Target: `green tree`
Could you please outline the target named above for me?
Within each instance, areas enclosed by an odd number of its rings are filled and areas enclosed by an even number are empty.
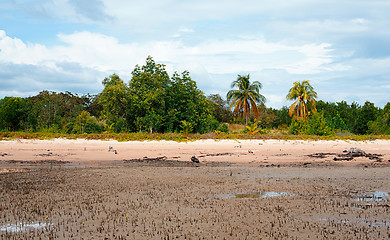
[[[358,114],[360,107],[356,102],[352,102],[352,104],[350,105],[345,101],[340,101],[342,102],[337,102],[337,111],[340,115],[341,119],[343,120],[347,127],[347,130],[351,132],[352,132],[354,125],[355,125],[356,117]]]
[[[316,103],[315,98],[317,98],[317,94],[314,89],[310,84],[309,80],[305,80],[301,82],[297,81],[293,83],[293,87],[289,91],[286,97],[287,100],[296,100],[291,106],[289,110],[289,115],[294,117],[295,120],[300,118],[305,119],[310,115],[310,111],[314,113],[316,112]]]
[[[33,128],[36,130],[43,130],[60,131],[66,127],[70,121],[76,117],[87,107],[88,97],[84,96],[80,97],[76,95],[69,92],[61,92],[59,93],[47,91],[46,90],[41,92],[37,95],[32,97],[27,98],[31,105],[31,109],[29,112],[28,120],[29,126],[34,126]]]
[[[270,108],[268,108],[263,104],[259,104],[261,105],[258,105],[259,112],[259,116],[257,119],[259,127],[264,128],[270,128],[277,127],[277,123],[279,120],[279,118],[275,113],[274,109]]]
[[[282,109],[278,110],[277,109],[273,109],[273,111],[277,118],[275,122],[275,123],[274,127],[285,128],[291,124],[292,120],[290,116],[289,115],[289,109],[287,106],[283,106]]]
[[[103,124],[99,123],[95,117],[90,115],[90,113],[84,110],[80,114],[80,115],[76,117],[74,122],[71,125],[70,133],[74,133],[78,134],[91,133],[100,133],[102,132],[104,128]]]
[[[193,131],[201,133],[213,130],[211,126],[213,121],[215,121],[212,115],[212,109],[209,102],[202,91],[198,89],[195,81],[191,79],[189,72],[185,71],[181,75],[174,73],[171,79],[166,100],[166,115],[169,116],[166,120],[166,125],[169,131],[179,131],[178,126],[182,125],[183,121],[188,122],[193,127]]]
[[[373,105],[375,104],[368,101],[367,100],[358,113],[353,130],[354,134],[367,134],[369,128],[368,123],[371,121],[375,121],[377,118],[379,112],[378,108]]]
[[[163,64],[156,64],[150,55],[146,60],[146,65],[141,67],[137,65],[132,73],[132,77],[129,83],[130,92],[134,98],[135,103],[134,106],[133,113],[136,117],[135,123],[140,131],[144,130],[149,131],[164,132],[164,122],[166,106],[165,105],[165,98],[170,81],[168,73],[167,73]]]
[[[175,73],[170,78],[163,64],[157,64],[149,55],[144,66],[136,66],[132,73],[132,77],[129,83],[129,93],[132,97],[131,115],[135,118],[131,121],[138,131],[157,132],[178,132],[182,130],[181,126],[184,121],[193,127],[190,129],[195,132],[207,132],[210,128],[210,124],[213,120],[211,109],[210,105],[203,92],[198,89],[195,81],[191,79],[189,72],[185,71],[181,74]]]
[[[99,98],[99,103],[103,109],[103,113],[104,117],[107,121],[107,125],[112,127],[115,132],[128,131],[128,122],[130,107],[132,102],[131,95],[127,86],[119,76],[113,73],[109,78],[105,78],[103,81],[104,88]]]
[[[235,116],[242,115],[246,118],[245,119],[246,125],[248,125],[248,119],[250,115],[251,109],[257,119],[259,115],[257,104],[261,104],[265,102],[266,98],[261,94],[259,92],[262,87],[261,83],[257,81],[251,83],[249,79],[250,78],[249,74],[243,76],[239,75],[236,80],[231,83],[231,89],[236,87],[239,89],[230,90],[227,94],[227,100],[231,108],[234,106],[234,112]]]
[[[222,97],[218,94],[212,94],[208,96],[207,97],[207,98],[210,102],[211,107],[213,116],[219,121],[217,122],[230,122],[233,118],[233,114],[230,109],[228,105],[226,100],[222,99]]]
[[[344,131],[348,130],[348,128],[344,121],[341,117],[339,113],[338,112],[328,121],[330,121],[330,125],[331,125],[333,129],[338,130]]]
[[[368,133],[379,135],[384,134],[390,135],[390,102],[388,102],[380,113],[375,121],[372,121],[368,122]]]
[[[15,131],[19,130],[25,121],[28,114],[28,110],[25,106],[27,104],[25,100],[19,97],[4,97],[6,98],[0,100],[0,129]]]
[[[321,100],[316,103],[316,105],[317,111],[325,116],[326,116],[326,120],[333,129],[338,130],[345,131],[349,130],[348,126],[345,124],[345,120],[343,119],[350,119],[349,116],[348,111],[352,111],[351,107],[345,102],[336,103],[326,102],[325,102]],[[343,116],[345,116],[345,118],[341,117],[341,113],[340,115],[339,110],[343,111]]]

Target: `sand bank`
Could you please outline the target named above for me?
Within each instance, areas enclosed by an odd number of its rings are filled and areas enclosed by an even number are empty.
[[[35,161],[50,160],[76,162],[91,163],[136,159],[165,157],[164,159],[179,161],[190,161],[191,157],[195,156],[202,162],[226,162],[238,164],[284,164],[307,163],[334,163],[335,154],[342,154],[344,150],[352,148],[359,148],[368,153],[381,154],[382,164],[388,163],[390,159],[390,140],[380,140],[359,142],[338,140],[332,141],[270,140],[202,140],[190,142],[158,141],[141,141],[120,142],[112,140],[108,141],[77,139],[79,140],[55,139],[51,140],[22,140],[0,141],[0,161]],[[349,161],[338,161],[338,164],[366,164],[378,162],[377,159],[370,159],[366,157],[359,157]],[[319,157],[313,157],[307,156],[315,153],[332,153]]]

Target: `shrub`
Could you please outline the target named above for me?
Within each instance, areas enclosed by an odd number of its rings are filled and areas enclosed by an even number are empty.
[[[228,131],[228,125],[226,123],[222,123],[218,128],[217,130],[221,132],[227,133]]]
[[[187,134],[187,135],[193,131],[193,127],[192,123],[184,120],[180,122],[183,124],[181,125],[182,131],[182,133]]]
[[[323,114],[317,113],[313,115],[312,115],[310,119],[307,120],[303,119],[293,120],[291,124],[290,123],[289,132],[290,134],[299,135],[311,135],[326,136],[333,135],[334,133],[334,129],[328,125],[325,118],[324,118]]]

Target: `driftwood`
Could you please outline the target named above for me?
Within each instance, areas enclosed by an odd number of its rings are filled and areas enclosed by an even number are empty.
[[[370,159],[371,160],[375,160],[379,162],[381,162],[383,159],[381,154],[375,154],[367,153],[364,151],[358,148],[350,148],[349,150],[345,150],[343,151],[344,153],[343,154],[331,153],[316,153],[308,155],[307,156],[314,158],[325,158],[329,156],[336,156],[332,159],[335,161],[350,161],[357,157],[366,157]]]
[[[68,161],[54,160],[44,160],[32,161],[14,160],[7,160],[6,163],[13,164],[67,164],[72,163]]]
[[[330,155],[338,155],[335,153],[313,153],[315,154],[306,155],[313,158],[325,158]]]
[[[194,156],[192,156],[191,159],[191,161],[195,163],[199,163],[200,162],[199,159]]]
[[[354,157],[346,155],[347,156],[339,155],[337,156],[339,157],[334,157],[333,160],[336,161],[350,161],[354,159]]]
[[[371,160],[375,160],[379,162],[381,162],[383,159],[380,157],[384,155],[379,154],[375,154],[367,153],[364,151],[358,148],[351,148],[348,150],[344,150],[345,154],[341,154],[334,158],[335,161],[345,160],[349,161],[354,159],[356,157],[366,157],[370,159]]]
[[[234,154],[232,153],[213,153],[211,154],[206,154],[198,156],[198,158],[200,158],[210,156],[224,156],[228,155],[230,156]]]
[[[130,165],[137,166],[145,166],[166,167],[198,167],[202,166],[217,167],[222,167],[231,166],[231,163],[225,162],[210,162],[198,163],[191,161],[186,161],[172,160],[174,159],[181,158],[179,157],[172,157],[172,159],[169,158],[169,159],[165,156],[161,157],[149,158],[148,157],[132,159],[123,160],[123,163]]]
[[[133,159],[123,160],[126,163],[159,163],[167,163],[169,164],[175,162],[182,163],[186,163],[182,161],[173,160],[169,160],[166,156],[158,157],[148,157],[144,156],[146,157]],[[191,161],[195,163],[199,163],[199,161],[195,156],[191,156]],[[179,157],[172,157],[175,158],[181,158]]]
[[[38,154],[34,156],[38,156],[45,157],[54,156],[59,156],[56,154],[51,153],[53,152],[47,152],[49,153]]]
[[[151,158],[144,156],[146,157],[134,159],[124,160],[124,162],[148,162],[159,161],[163,161],[167,160],[167,157],[166,156]]]

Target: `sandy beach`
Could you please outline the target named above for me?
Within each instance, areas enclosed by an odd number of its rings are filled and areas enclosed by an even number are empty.
[[[0,235],[2,239],[250,239],[390,239],[390,167],[390,141],[380,140],[366,142],[334,141],[224,140],[220,141],[208,140],[183,143],[165,141],[133,142],[72,140],[57,139],[53,140],[17,140],[0,142]],[[365,151],[365,155],[344,159],[346,150],[357,148]],[[192,156],[198,159],[199,163],[191,161]]]
[[[140,142],[136,141],[126,142],[90,140],[80,139],[76,140],[56,139],[52,140],[22,140],[0,141],[0,161],[35,161],[50,160],[74,162],[91,163],[119,161],[144,158],[166,157],[166,160],[189,161],[193,155],[203,162],[227,162],[237,164],[252,164],[256,165],[273,164],[327,163],[332,164],[336,163],[332,154],[343,154],[343,151],[353,148],[358,148],[368,153],[381,154],[381,162],[365,157],[357,157],[350,161],[337,161],[338,164],[347,164],[351,165],[362,164],[387,164],[390,159],[390,140],[380,140],[360,142],[354,141],[305,141],[295,140],[291,141],[277,140],[202,140],[190,142],[156,141],[148,141]],[[310,157],[309,155],[318,153],[333,153],[320,157]]]

